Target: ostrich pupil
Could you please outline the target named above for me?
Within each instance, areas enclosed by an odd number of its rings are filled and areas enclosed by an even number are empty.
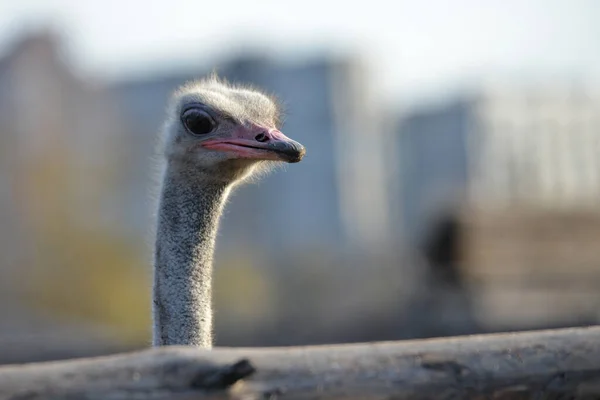
[[[213,123],[211,119],[206,115],[202,113],[196,112],[190,112],[185,118],[185,123],[188,128],[192,133],[197,135],[201,135],[209,133],[213,130]]]

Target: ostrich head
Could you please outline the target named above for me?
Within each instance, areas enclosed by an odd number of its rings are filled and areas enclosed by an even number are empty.
[[[304,157],[305,149],[301,144],[287,137],[279,131],[280,111],[276,101],[263,93],[251,88],[230,85],[214,76],[202,80],[190,83],[178,90],[172,98],[163,137],[162,148],[168,162],[184,166],[186,171],[205,179],[233,183],[249,176],[259,167],[279,162],[296,163]]]

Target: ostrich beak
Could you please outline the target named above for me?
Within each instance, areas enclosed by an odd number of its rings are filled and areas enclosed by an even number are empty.
[[[302,144],[287,137],[281,132],[277,130],[272,130],[266,134],[265,133],[264,142],[259,142],[266,144],[266,149],[273,152],[281,157],[282,160],[290,163],[295,163],[301,161],[306,152],[305,148]]]
[[[296,163],[302,160],[306,152],[303,145],[287,137],[283,133],[276,129],[252,128],[243,127],[235,131],[231,138],[217,138],[208,140],[203,142],[202,146],[209,149],[229,152],[233,153],[240,158],[247,158],[261,160],[269,160],[282,161],[290,163]]]

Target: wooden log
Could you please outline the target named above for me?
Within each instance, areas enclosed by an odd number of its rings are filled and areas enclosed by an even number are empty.
[[[56,399],[236,399],[243,400],[266,399],[395,399],[399,400],[450,399],[600,399],[600,327],[591,327],[531,332],[469,336],[443,339],[281,348],[221,348],[206,350],[182,347],[165,347],[112,356],[66,361],[0,367],[0,398],[13,400]]]

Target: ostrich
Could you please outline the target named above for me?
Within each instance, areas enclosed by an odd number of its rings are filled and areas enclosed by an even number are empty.
[[[235,86],[212,75],[205,79],[187,84],[176,91],[168,108],[168,116],[161,137],[160,153],[162,170],[155,239],[153,296],[153,345],[190,345],[208,348],[212,347],[212,318],[211,287],[213,252],[220,215],[230,192],[237,185],[271,164],[279,162],[296,163],[304,157],[305,149],[301,144],[287,137],[279,131],[280,109],[273,98],[253,88]]]

